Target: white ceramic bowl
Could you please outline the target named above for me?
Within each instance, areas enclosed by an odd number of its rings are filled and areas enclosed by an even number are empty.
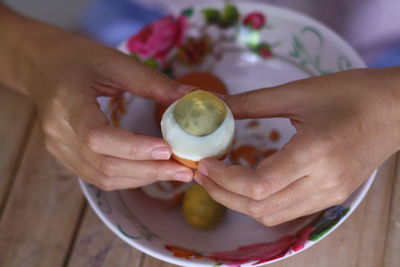
[[[262,4],[241,4],[224,6],[224,4],[206,4],[187,9],[174,17],[165,18],[149,26],[121,46],[120,50],[135,57],[152,66],[171,75],[180,75],[196,70],[211,71],[224,80],[231,93],[275,85],[294,80],[354,68],[365,67],[364,63],[349,45],[324,25],[304,15],[284,9]],[[257,266],[286,258],[312,246],[339,226],[356,208],[367,192],[375,176],[375,172],[343,205],[330,208],[316,215],[300,219],[275,227],[265,227],[248,217],[230,210],[223,222],[217,229],[205,231],[192,228],[184,220],[180,208],[166,209],[159,200],[151,199],[139,189],[110,192],[105,192],[81,181],[82,190],[95,212],[114,233],[134,247],[152,256],[171,263],[184,266]],[[160,136],[159,126],[154,119],[154,105],[152,101],[126,94],[125,98],[127,111],[124,115],[108,104],[108,99],[101,99],[101,105],[108,116],[120,117],[121,127],[149,135]],[[276,129],[282,137],[275,141],[264,138],[261,142],[247,125],[248,121],[236,121],[238,143],[249,143],[265,149],[274,148],[279,149],[295,133],[293,128],[286,119],[259,120],[258,129],[267,134]]]

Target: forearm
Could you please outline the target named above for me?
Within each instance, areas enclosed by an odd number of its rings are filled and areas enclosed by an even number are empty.
[[[40,55],[46,52],[48,45],[57,40],[59,36],[65,34],[61,29],[30,19],[24,17],[15,13],[4,5],[0,3],[0,34],[1,38],[0,45],[0,83],[18,91],[26,95],[31,95],[30,90],[35,86],[30,86],[33,81],[34,76],[39,75],[43,75],[37,65]]]

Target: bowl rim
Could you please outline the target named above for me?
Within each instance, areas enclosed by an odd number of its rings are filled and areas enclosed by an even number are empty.
[[[234,1],[236,2],[230,2],[239,8],[244,7],[248,9],[267,11],[275,16],[285,18],[289,17],[292,20],[302,24],[311,24],[317,26],[324,33],[328,40],[334,40],[334,43],[347,55],[351,55],[353,64],[357,68],[365,68],[366,64],[356,51],[338,34],[333,30],[321,22],[301,12],[288,8],[266,3],[256,2],[243,3]],[[117,228],[105,215],[96,204],[92,195],[89,191],[88,184],[79,178],[80,186],[88,202],[97,215],[110,230],[120,238],[140,251],[160,260],[170,263],[182,266],[192,266],[201,267],[210,265],[204,262],[193,261],[181,258],[174,257],[173,255],[165,255],[154,251],[138,240],[133,240],[121,234]],[[354,212],[366,195],[376,177],[378,170],[376,168],[371,174],[367,180],[358,188],[360,190],[354,199],[349,212],[335,225],[318,240],[310,243],[310,245],[284,256],[256,266],[262,266],[282,260],[297,254],[311,247],[329,235],[346,220]],[[207,1],[207,2],[190,6],[187,8],[218,7],[222,6],[226,3],[221,1],[215,2]],[[173,13],[174,16],[179,13]]]

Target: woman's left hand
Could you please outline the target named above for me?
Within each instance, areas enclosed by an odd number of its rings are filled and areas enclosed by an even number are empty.
[[[202,185],[215,200],[232,209],[249,215],[267,226],[273,226],[303,216],[308,215],[345,201],[357,187],[359,187],[380,164],[400,147],[400,68],[375,70],[354,70],[297,81],[273,88],[266,88],[228,97],[224,100],[231,108],[237,119],[252,118],[286,117],[290,119],[297,132],[281,151],[263,160],[255,170],[236,165],[230,166],[223,162],[210,159],[202,160],[194,179]]]

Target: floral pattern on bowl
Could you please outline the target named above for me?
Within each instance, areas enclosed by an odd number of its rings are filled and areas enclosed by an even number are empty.
[[[167,16],[147,26],[120,46],[120,50],[147,65],[174,77],[198,70],[215,72],[227,82],[231,93],[238,93],[250,83],[252,88],[258,88],[257,78],[263,75],[264,68],[270,73],[271,79],[263,82],[270,86],[290,80],[325,74],[357,67],[365,67],[364,63],[348,45],[327,28],[311,19],[296,13],[267,5],[253,4],[244,4],[236,5],[228,3],[225,4],[209,4],[186,9],[174,16]],[[291,256],[313,245],[332,231],[349,216],[366,194],[374,178],[375,173],[342,205],[332,207],[322,212],[305,224],[297,226],[296,231],[276,237],[269,237],[267,241],[247,242],[228,249],[194,249],[192,244],[184,246],[149,223],[151,217],[144,218],[145,210],[136,205],[136,212],[132,211],[131,205],[144,200],[136,190],[134,196],[125,191],[104,192],[81,181],[82,188],[89,202],[99,216],[111,230],[133,246],[148,254],[171,263],[187,266],[258,266]],[[142,111],[151,109],[153,104],[134,96],[126,94],[119,98],[106,99],[101,102],[102,107],[114,124],[130,129],[132,124],[148,123],[155,116]],[[278,129],[282,136],[279,141],[275,140],[273,150],[279,149],[290,137],[294,132],[278,118],[276,121],[266,123],[266,127]],[[246,84],[234,79],[239,71],[246,74]],[[244,67],[240,66],[233,70],[231,61],[243,60]],[[245,132],[238,131],[238,139],[247,138]],[[239,122],[237,128],[244,129],[247,122]],[[132,118],[130,114],[141,114],[142,118]],[[153,131],[145,129],[145,133]]]

